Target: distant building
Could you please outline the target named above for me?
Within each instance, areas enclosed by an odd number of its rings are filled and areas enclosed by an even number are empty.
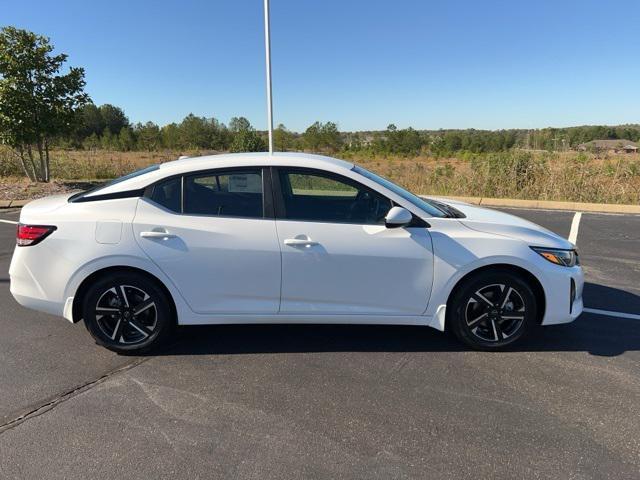
[[[591,151],[599,153],[603,152],[616,153],[637,153],[640,149],[640,145],[629,140],[621,139],[609,139],[605,140],[595,140],[577,145],[577,151]]]

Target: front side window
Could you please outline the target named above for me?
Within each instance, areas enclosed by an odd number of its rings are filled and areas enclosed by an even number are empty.
[[[390,181],[356,165],[352,170],[357,173],[371,180],[388,189],[427,213],[432,216],[440,218],[449,216],[446,212],[432,204],[422,199],[416,195],[406,190]]]
[[[279,176],[282,195],[283,211],[280,216],[289,220],[300,220],[333,223],[384,224],[384,218],[392,206],[391,201],[382,195],[356,182],[346,178],[324,172],[280,169]]]
[[[237,170],[239,171],[210,172],[184,177],[184,213],[231,217],[263,218],[263,190],[262,175],[260,170]]]

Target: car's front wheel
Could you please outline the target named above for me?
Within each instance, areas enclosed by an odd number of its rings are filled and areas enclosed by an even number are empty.
[[[525,335],[536,322],[538,308],[535,295],[528,281],[516,273],[506,270],[485,271],[471,277],[457,288],[447,308],[448,314],[447,324],[457,338],[473,348],[481,350],[497,350],[513,343]]]
[[[171,305],[165,293],[155,282],[144,275],[135,272],[109,273],[100,278],[89,287],[84,297],[83,306],[83,318],[86,327],[98,344],[118,353],[140,353],[156,347],[166,339],[170,332],[173,322]]]

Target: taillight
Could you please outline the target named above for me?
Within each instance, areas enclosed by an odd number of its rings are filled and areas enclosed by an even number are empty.
[[[18,224],[17,230],[16,243],[19,246],[31,246],[40,242],[58,228],[54,226],[31,225]]]

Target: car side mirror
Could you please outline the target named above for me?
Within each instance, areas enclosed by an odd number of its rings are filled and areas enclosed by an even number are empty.
[[[385,218],[385,226],[388,228],[397,228],[409,225],[413,221],[413,216],[411,212],[404,208],[399,206],[395,206],[390,209]]]

